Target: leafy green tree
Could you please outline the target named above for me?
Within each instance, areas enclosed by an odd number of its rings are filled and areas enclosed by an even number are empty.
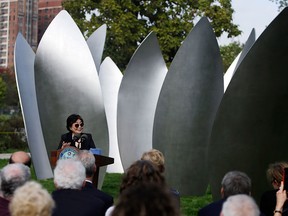
[[[4,81],[0,75],[0,106],[2,106],[4,104],[5,100],[5,98],[7,90],[7,86],[5,82]]]
[[[288,0],[269,0],[273,2],[274,2],[279,6],[279,10],[283,9],[283,8],[288,6]]]
[[[238,36],[241,32],[236,25],[232,23],[232,15],[234,11],[231,6],[231,0],[192,0],[188,1],[180,0],[155,0],[151,1],[137,0],[84,0],[80,1],[70,0],[65,0],[63,3],[64,8],[69,12],[83,33],[87,37],[103,24],[107,24],[106,48],[105,46],[104,56],[110,56],[121,70],[125,69],[127,64],[135,50],[141,41],[152,31],[156,33],[166,62],[170,64],[180,45],[194,25],[199,19],[199,17],[206,16],[210,21],[216,36],[219,37],[224,32],[228,33],[228,37]]]
[[[224,69],[224,72],[226,72],[229,67],[234,60],[237,56],[242,50],[243,48],[243,43],[242,45],[238,42],[234,42],[227,45],[221,46],[220,47],[220,52],[222,57]]]

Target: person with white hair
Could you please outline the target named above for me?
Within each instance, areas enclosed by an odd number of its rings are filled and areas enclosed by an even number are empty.
[[[10,216],[9,209],[9,205],[10,201],[12,198],[16,189],[21,186],[30,179],[31,176],[29,167],[19,163],[14,163],[16,164],[9,164],[2,168],[0,172],[0,177],[1,181],[0,186],[1,191],[0,200],[0,215],[3,216]]]
[[[52,216],[61,216],[65,215],[74,216],[100,216],[105,214],[104,203],[100,200],[91,195],[83,193],[82,188],[86,176],[84,167],[80,161],[75,159],[59,159],[54,171],[54,182],[56,190],[52,192],[52,197],[55,201],[56,207],[53,212]]]
[[[244,194],[237,194],[239,195],[234,195],[229,197],[224,203],[222,207],[222,210],[220,216],[258,216],[260,215],[260,211],[256,203],[252,197],[248,195]]]
[[[51,216],[55,204],[51,196],[46,189],[43,188],[42,185],[37,182],[33,181],[28,181],[22,186],[18,188],[17,188],[11,201],[9,207],[11,215],[12,216]]]

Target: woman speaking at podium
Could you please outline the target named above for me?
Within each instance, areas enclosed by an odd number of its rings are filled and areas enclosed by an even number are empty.
[[[88,150],[91,148],[95,148],[95,145],[91,134],[82,132],[84,127],[84,122],[81,116],[77,114],[72,114],[67,118],[66,123],[66,127],[69,132],[62,135],[61,134],[61,139],[59,145],[57,149],[61,149],[67,146],[72,146],[77,148],[83,150],[83,149]]]

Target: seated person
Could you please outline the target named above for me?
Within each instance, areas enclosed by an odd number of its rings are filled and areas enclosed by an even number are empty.
[[[102,200],[98,199],[95,197],[86,193],[81,190],[84,183],[86,177],[85,172],[85,168],[79,160],[71,159],[60,159],[57,163],[56,167],[54,171],[54,182],[56,190],[52,192],[52,197],[55,203],[55,208],[52,215],[55,216],[61,216],[65,215],[74,216],[103,216],[105,213],[105,206]]]
[[[156,149],[151,149],[150,151],[146,152],[144,152],[141,158],[141,160],[146,160],[150,161],[155,165],[157,166],[161,174],[162,173],[164,176],[165,166],[165,159],[163,153]],[[170,188],[170,192],[173,196],[175,203],[178,207],[180,210],[180,197],[179,193],[176,189]]]
[[[25,166],[24,164],[16,163],[14,164],[9,164],[2,168],[0,172],[0,189],[1,187],[0,196],[0,215],[3,216],[10,216],[9,209],[9,205],[10,201],[13,197],[15,190],[29,180],[31,176],[29,167]]]
[[[28,181],[22,186],[18,188],[17,188],[11,201],[9,207],[12,216],[51,216],[55,204],[51,196],[46,189],[43,188],[42,185],[37,182],[32,181]]]
[[[90,151],[86,150],[81,150],[77,155],[77,157],[81,162],[85,168],[86,174],[85,184],[84,185],[82,189],[83,192],[90,194],[100,199],[104,202],[105,206],[105,211],[111,206],[113,205],[113,197],[108,194],[103,192],[104,191],[99,190],[94,186],[92,182],[94,174],[96,173],[96,169],[97,169],[95,162],[95,158],[93,154]]]
[[[16,163],[21,163],[29,167],[31,167],[31,158],[29,154],[23,151],[16,151],[18,152],[14,152],[10,157],[9,160],[9,164]]]
[[[285,170],[283,169],[288,167],[288,163],[286,162],[278,162],[270,164],[266,172],[268,182],[270,183],[273,188],[273,190],[265,191],[261,197],[260,204],[260,211],[267,216],[273,216],[276,203],[276,193],[280,187],[281,182],[283,178],[284,171]],[[282,214],[285,215],[283,216],[288,215],[288,206],[287,202],[286,202],[283,207],[284,209]]]
[[[199,210],[198,215],[201,216],[211,216],[220,215],[221,210],[223,204],[229,196],[240,194],[244,194],[249,195],[251,194],[251,179],[245,173],[238,171],[229,171],[223,178],[221,184],[221,193],[222,199],[214,202],[206,206]]]
[[[180,216],[179,209],[175,207],[171,195],[168,190],[159,185],[152,182],[147,183],[143,182],[139,184],[128,188],[120,195],[118,203],[115,207],[112,213],[112,216],[126,216],[130,215],[137,216]]]
[[[220,216],[259,216],[260,214],[259,208],[258,207],[256,203],[252,197],[245,194],[237,194],[239,195],[235,195],[231,196],[224,202]]]
[[[145,160],[139,160],[130,165],[130,166],[126,171],[123,176],[122,181],[120,187],[120,197],[123,192],[132,187],[145,183],[151,183],[156,184],[160,186],[164,189],[168,191],[168,188],[166,184],[165,177],[160,173],[158,169],[152,162]],[[105,216],[111,216],[115,206],[111,206],[106,212]],[[175,205],[176,210],[177,208],[174,202],[173,201],[173,205]]]
[[[59,149],[63,148],[67,146],[72,146],[82,150],[83,149],[89,150],[91,148],[95,148],[95,145],[91,134],[82,132],[84,127],[84,122],[81,116],[77,114],[72,114],[67,118],[66,123],[66,127],[69,132],[61,136],[61,139],[57,149]]]

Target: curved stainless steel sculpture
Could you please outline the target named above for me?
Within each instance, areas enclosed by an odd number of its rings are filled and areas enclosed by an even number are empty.
[[[134,161],[140,158],[144,151],[149,151],[152,147],[152,135],[155,110],[159,95],[167,70],[158,42],[156,35],[152,31],[145,39],[135,52],[128,65],[124,75],[119,89],[117,115],[117,125],[118,141],[120,153],[124,170],[128,168]]]
[[[49,158],[48,158],[44,141],[41,127],[36,98],[34,75],[34,64],[35,54],[27,42],[24,38],[21,33],[19,33],[16,40],[14,54],[14,61],[17,87],[18,91],[24,123],[29,147],[35,170],[38,179],[43,179],[52,178],[53,174],[50,165]]]
[[[171,65],[164,82],[159,98],[155,115],[154,129],[153,134],[153,147],[157,148],[163,152],[165,156],[166,177],[170,185],[176,188],[184,195],[200,195],[204,194],[208,184],[207,170],[205,166],[206,151],[212,126],[217,109],[223,94],[223,66],[217,41],[213,31],[206,17],[201,19],[189,34],[179,49]]]
[[[87,40],[87,43],[91,53],[93,57],[94,62],[98,73],[99,73],[101,61],[105,43],[107,26],[106,24],[105,24],[101,26],[96,30],[93,33]]]
[[[225,92],[234,74],[238,67],[241,63],[244,58],[254,43],[255,41],[255,29],[253,28],[247,40],[243,49],[238,55],[232,63],[228,69],[224,76],[224,92]]]
[[[220,195],[219,193],[221,180],[227,171],[234,170],[238,170],[246,172],[252,178],[252,196],[259,200],[260,195],[271,186],[267,183],[265,174],[269,163],[277,161],[287,160],[288,126],[288,78],[287,67],[288,27],[288,8],[285,8],[272,22],[259,37],[249,51],[239,66],[224,95],[216,117],[212,132],[208,158],[210,169],[212,195],[216,200]]]
[[[73,20],[66,11],[61,11],[50,24],[40,42],[35,59],[35,73],[36,93],[38,104],[40,117],[44,138],[48,153],[52,150],[56,149],[60,139],[60,135],[66,132],[65,126],[67,117],[73,113],[79,113],[83,118],[85,122],[85,131],[92,134],[97,147],[102,149],[103,155],[108,155],[108,131],[101,90],[98,75],[91,53],[83,36]],[[103,174],[101,174],[99,181],[101,186]],[[106,171],[101,169],[103,173]]]
[[[118,146],[117,131],[117,109],[118,93],[121,82],[123,76],[121,72],[114,62],[107,56],[101,65],[99,74],[99,78],[102,90],[105,109],[107,120],[109,132],[109,157],[114,157],[114,164],[109,165],[107,168],[107,173],[122,173],[124,172],[121,160]]]

